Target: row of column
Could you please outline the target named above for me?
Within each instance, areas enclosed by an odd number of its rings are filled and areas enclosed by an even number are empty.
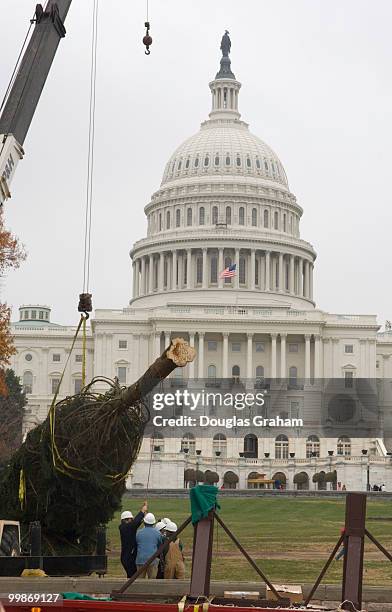
[[[289,373],[287,370],[287,333],[269,333],[271,345],[270,358],[270,374],[267,378],[289,378]],[[304,378],[308,380],[312,377],[315,379],[322,377],[321,368],[321,339],[319,335],[304,334],[305,348]],[[189,342],[190,346],[195,347],[195,340],[197,335],[198,341],[197,353],[198,357],[197,371],[196,373],[194,361],[190,363],[188,372],[189,378],[205,378],[205,368],[204,364],[205,352],[205,332],[189,332]],[[247,333],[246,360],[246,378],[250,379],[255,378],[253,356],[254,333]],[[222,332],[222,373],[220,377],[225,378],[232,377],[228,367],[229,359],[229,332]],[[155,345],[154,356],[157,357],[162,353],[161,340],[161,332],[155,333]],[[170,332],[165,332],[165,347],[169,346],[171,336]],[[311,341],[313,337],[314,353],[313,367],[311,370]],[[280,368],[278,374],[277,353],[278,342],[280,345]]]
[[[222,288],[228,284],[220,276],[226,265],[225,259],[230,256],[231,262],[237,264],[236,274],[230,286],[254,290],[258,288],[264,291],[273,291],[286,292],[313,300],[313,262],[307,259],[290,254],[278,253],[274,251],[261,251],[254,249],[248,249],[245,254],[239,248],[233,249],[203,249],[193,250],[189,248],[185,250],[175,249],[170,252],[163,252],[136,257],[133,262],[133,298],[139,297],[156,292],[171,290],[215,287]],[[242,264],[244,268],[245,282],[241,282]],[[201,275],[198,275],[197,266],[201,264]],[[258,278],[256,278],[256,261],[258,266]],[[244,258],[244,262],[239,261]]]

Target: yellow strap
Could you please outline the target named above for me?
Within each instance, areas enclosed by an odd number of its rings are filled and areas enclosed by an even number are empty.
[[[205,602],[204,604],[203,602],[203,612],[208,612],[210,604],[209,602]]]
[[[186,601],[186,595],[185,595],[178,604],[178,612],[184,612],[185,605]]]
[[[19,498],[20,502],[21,510],[25,510],[26,496],[26,485],[24,469],[22,467],[20,471],[19,488]]]
[[[82,387],[84,387],[86,383],[86,319],[84,316],[83,321],[83,335],[82,356]]]
[[[201,607],[197,604],[196,605],[195,603],[193,612],[199,612],[199,608]]]

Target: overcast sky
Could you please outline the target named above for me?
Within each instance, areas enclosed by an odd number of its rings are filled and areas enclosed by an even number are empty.
[[[392,317],[390,260],[391,240],[392,47],[391,43],[392,1],[383,0],[150,0],[150,18],[153,41],[150,57],[145,56],[141,40],[144,34],[146,0],[100,0],[92,261],[92,289],[95,308],[123,308],[131,297],[131,265],[129,253],[132,243],[146,234],[144,208],[153,192],[158,188],[166,161],[181,142],[196,131],[211,109],[208,83],[218,70],[220,38],[227,27],[232,39],[231,61],[234,73],[243,85],[240,95],[240,112],[252,131],[276,151],[286,170],[290,186],[304,210],[300,236],[312,243],[317,252],[314,292],[318,307],[330,312],[377,314],[380,324]],[[26,246],[28,258],[19,271],[9,273],[3,285],[3,296],[14,309],[14,320],[21,303],[43,303],[53,306],[52,321],[76,324],[78,295],[82,288],[83,226],[86,181],[90,39],[93,0],[74,0],[66,22],[67,36],[62,40],[25,144],[26,157],[19,166],[12,185],[13,198],[6,205],[6,222]],[[35,5],[32,0],[15,0],[2,11],[3,26],[0,43],[0,98],[5,90]]]

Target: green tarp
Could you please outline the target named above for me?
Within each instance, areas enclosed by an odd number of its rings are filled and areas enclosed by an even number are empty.
[[[63,599],[66,600],[83,600],[102,601],[111,601],[111,598],[96,598],[88,595],[75,592],[63,592],[65,593],[61,593]]]
[[[191,512],[192,518],[192,523],[195,524],[204,518],[206,518],[209,512],[214,509],[221,509],[217,501],[218,488],[216,486],[203,484],[204,485],[198,485],[190,489]]]

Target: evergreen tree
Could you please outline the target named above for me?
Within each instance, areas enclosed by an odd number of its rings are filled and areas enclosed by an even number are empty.
[[[19,379],[11,369],[6,369],[4,376],[6,390],[5,394],[0,391],[0,465],[7,463],[14,451],[19,448],[22,442],[22,426],[24,410],[26,403],[26,397]]]

